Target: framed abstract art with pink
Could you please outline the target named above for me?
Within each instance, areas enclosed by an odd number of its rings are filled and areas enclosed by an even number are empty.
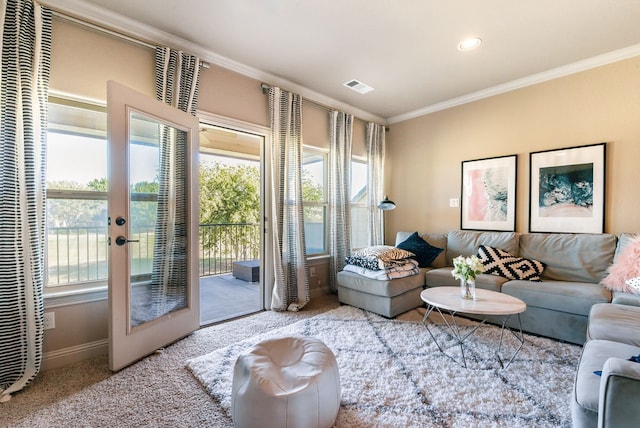
[[[466,230],[515,231],[516,199],[517,155],[502,156],[462,162],[461,197],[461,229]]]

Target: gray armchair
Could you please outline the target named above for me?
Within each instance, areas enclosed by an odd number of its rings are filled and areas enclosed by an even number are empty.
[[[620,358],[609,358],[604,364],[600,383],[599,398],[598,427],[605,428],[637,427],[640,423],[640,364]]]

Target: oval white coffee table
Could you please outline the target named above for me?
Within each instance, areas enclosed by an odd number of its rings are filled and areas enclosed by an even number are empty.
[[[476,289],[476,300],[462,299],[459,287],[442,287],[426,288],[421,294],[421,298],[427,305],[427,310],[422,321],[440,351],[455,361],[456,359],[445,352],[430,329],[427,320],[430,314],[435,310],[439,313],[457,343],[460,347],[463,366],[467,368],[463,345],[465,341],[483,325],[488,321],[485,317],[468,332],[463,334],[454,316],[458,313],[464,313],[482,316],[495,316],[499,318],[501,323],[500,341],[496,350],[496,354],[501,367],[505,369],[509,366],[524,344],[524,337],[520,318],[520,314],[526,310],[526,304],[518,298],[502,293],[481,289]],[[501,355],[505,329],[515,337],[519,344],[505,365]],[[518,315],[518,332],[514,331],[505,324],[512,315]],[[443,311],[448,312],[448,318]]]

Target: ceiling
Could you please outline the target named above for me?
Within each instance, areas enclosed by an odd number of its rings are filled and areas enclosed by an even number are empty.
[[[189,51],[208,61],[299,93],[320,103],[349,111],[360,117],[375,117],[390,123],[460,104],[640,54],[640,0],[400,0],[93,0],[44,0],[45,4],[90,20],[100,21],[117,30]],[[470,36],[480,37],[484,43],[473,52],[461,52],[456,48],[460,40]],[[353,78],[376,88],[373,92],[362,95],[342,85]]]

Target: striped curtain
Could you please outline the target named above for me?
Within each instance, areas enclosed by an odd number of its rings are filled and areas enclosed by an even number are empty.
[[[329,132],[330,136],[329,166],[328,177],[328,195],[330,215],[329,228],[329,252],[330,256],[329,271],[329,286],[332,291],[337,291],[337,280],[336,275],[344,266],[346,257],[351,251],[350,209],[351,165],[353,116],[345,113],[333,110],[329,112],[330,126]]]
[[[376,207],[383,198],[384,163],[385,151],[385,131],[384,126],[368,121],[365,134],[366,141],[367,163],[367,204],[369,224],[369,245],[380,245],[384,244],[383,225],[383,215],[381,210]]]
[[[51,12],[36,2],[29,0],[2,0],[0,14],[1,69],[0,90],[0,327],[0,403],[9,400],[12,393],[23,389],[39,372],[42,358],[42,344],[44,332],[44,304],[43,300],[45,243],[46,181],[45,177],[47,113],[47,97],[50,69],[51,41]]]
[[[271,310],[296,311],[302,308],[310,299],[309,292],[308,269],[306,256],[302,196],[302,135],[301,128],[302,114],[301,107],[302,101],[299,95],[284,91],[277,87],[268,88],[270,120],[273,139],[271,154],[272,227],[275,281],[272,296]]]
[[[189,153],[185,134],[172,132],[171,127],[161,127],[160,155],[158,176],[159,186],[151,287],[152,313],[154,318],[160,316],[173,309],[185,307],[187,303],[187,264],[183,262],[187,251],[188,219],[186,206],[189,183],[185,183],[184,177],[188,177],[187,164]],[[156,95],[157,99],[192,115],[196,115],[199,81],[200,59],[165,47],[156,47]]]

